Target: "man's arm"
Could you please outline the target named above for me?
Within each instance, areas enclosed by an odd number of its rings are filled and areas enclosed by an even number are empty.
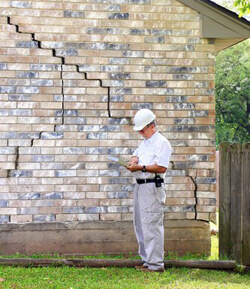
[[[167,170],[167,168],[162,166],[158,166],[157,164],[152,164],[154,165],[147,165],[146,168],[146,172],[153,173],[165,173]],[[144,166],[133,163],[130,163],[127,167],[127,168],[130,172],[141,171],[142,171],[143,167]]]

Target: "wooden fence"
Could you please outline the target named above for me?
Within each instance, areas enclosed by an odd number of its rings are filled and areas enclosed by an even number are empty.
[[[226,256],[235,260],[239,263],[245,265],[250,265],[250,143],[242,145],[237,143],[233,144],[225,143],[220,144],[219,177],[219,197],[220,201],[219,208],[219,253],[221,257]]]

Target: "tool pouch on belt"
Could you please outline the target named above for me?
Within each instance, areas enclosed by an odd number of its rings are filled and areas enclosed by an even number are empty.
[[[158,201],[161,205],[165,205],[166,195],[164,183],[164,181],[160,176],[156,174],[155,177],[155,194]]]
[[[157,187],[161,187],[163,182],[163,180],[159,175],[155,175],[155,186]]]

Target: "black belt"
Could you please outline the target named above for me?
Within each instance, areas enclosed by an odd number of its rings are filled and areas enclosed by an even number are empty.
[[[156,179],[136,179],[138,185],[139,184],[152,183],[156,183]],[[164,181],[161,177],[160,182],[161,183],[165,182]]]

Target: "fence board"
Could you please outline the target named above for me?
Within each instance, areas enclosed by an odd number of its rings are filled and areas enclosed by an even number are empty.
[[[250,143],[248,143],[243,146],[243,188],[242,193],[243,191],[242,202],[242,217],[243,221],[242,232],[242,264],[250,266]]]
[[[219,212],[219,237],[220,235],[219,242],[219,252],[221,257],[228,255],[230,247],[230,200],[231,202],[230,195],[230,170],[231,156],[230,151],[231,153],[231,148],[230,144],[226,143],[221,143],[220,146],[220,162],[219,160],[220,165],[219,169],[220,173],[219,186],[220,199]]]
[[[221,143],[220,148],[219,184],[220,203],[219,206],[219,251],[220,257],[225,256],[225,255],[244,265],[250,265],[250,143],[244,145],[238,144]]]
[[[230,221],[231,225],[230,236],[230,244],[229,252],[230,256],[234,256],[234,258],[237,262],[241,263],[241,247],[242,249],[241,240],[241,213],[240,215],[241,209],[241,202],[242,196],[241,198],[242,184],[241,170],[242,158],[242,144],[236,143],[231,145],[231,162],[230,166],[231,176],[230,183],[231,181],[230,198],[231,202],[230,203]]]

